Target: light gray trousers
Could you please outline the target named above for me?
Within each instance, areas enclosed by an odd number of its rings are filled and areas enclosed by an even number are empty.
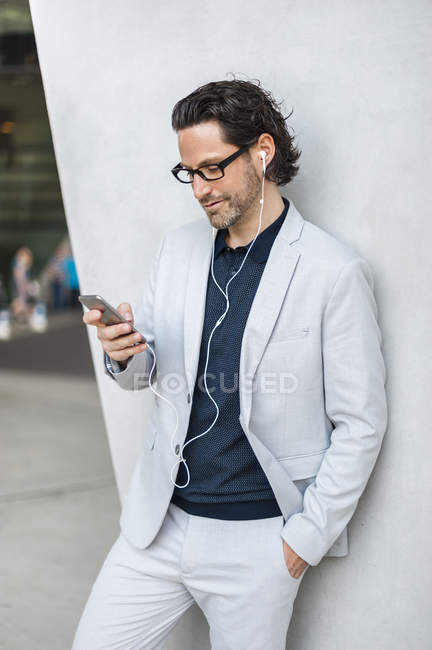
[[[121,533],[109,552],[93,586],[76,631],[72,650],[161,650],[167,637],[182,615],[195,601],[204,613],[209,625],[212,650],[285,650],[287,632],[291,617],[294,600],[305,572],[297,580],[291,576],[285,562],[280,532],[283,526],[283,516],[262,519],[230,521],[191,515],[171,503],[159,532],[151,544],[144,550],[133,547]]]

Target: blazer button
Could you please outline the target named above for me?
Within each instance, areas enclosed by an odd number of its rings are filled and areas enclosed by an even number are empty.
[[[178,454],[180,450],[180,446],[178,443],[175,447],[175,452],[178,456]]]
[[[189,392],[187,395],[187,402],[190,403],[191,401],[191,396]]]

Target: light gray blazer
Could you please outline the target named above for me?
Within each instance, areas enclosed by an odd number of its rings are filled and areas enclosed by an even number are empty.
[[[239,385],[240,423],[268,479],[284,517],[281,536],[308,564],[317,565],[324,556],[344,556],[348,553],[347,527],[375,464],[387,425],[386,378],[371,270],[367,262],[346,245],[302,217],[291,200],[289,210],[272,247],[246,323],[241,348]],[[151,382],[157,381],[156,390],[175,403],[180,418],[175,443],[185,443],[198,364],[213,234],[207,218],[191,222],[167,232],[157,250],[149,280],[135,314],[135,325],[156,351],[157,366]],[[175,425],[175,412],[165,401],[156,397],[146,430],[145,443],[134,470],[120,520],[122,532],[136,547],[145,548],[157,536],[174,490],[169,474],[177,459],[169,445]],[[154,359],[148,350],[130,358],[126,370],[111,375],[123,390],[138,390],[148,386],[148,375]]]

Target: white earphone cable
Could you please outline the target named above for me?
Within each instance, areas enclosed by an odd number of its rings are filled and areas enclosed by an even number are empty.
[[[203,432],[195,436],[186,442],[182,447],[179,456],[173,447],[173,443],[177,432],[179,421],[178,411],[173,403],[154,389],[151,383],[152,376],[156,363],[156,356],[151,346],[147,343],[149,349],[153,356],[153,363],[149,375],[149,386],[154,394],[167,402],[174,409],[176,416],[176,421],[175,428],[171,437],[171,448],[175,456],[179,458],[173,466],[170,473],[171,480],[176,487],[183,488],[189,484],[190,480],[190,473],[186,461],[183,456],[183,449],[192,441],[206,434],[215,424],[219,415],[219,407],[209,392],[207,384],[207,370],[209,358],[209,353],[211,340],[215,331],[223,321],[229,309],[228,287],[231,282],[240,272],[255,241],[259,234],[261,227],[261,223],[264,201],[265,161],[265,156],[260,151],[262,159],[263,167],[262,194],[260,202],[261,206],[259,216],[259,220],[258,229],[237,272],[233,275],[227,283],[225,292],[219,285],[214,275],[214,269],[213,265],[214,259],[214,250],[215,236],[212,237],[212,250],[211,271],[212,277],[216,285],[226,299],[226,307],[224,312],[217,321],[210,334],[207,346],[207,353],[204,374],[204,383],[207,394],[216,408],[216,416],[211,425]],[[188,476],[187,481],[184,485],[177,484],[173,478],[173,471],[180,462],[183,462]]]

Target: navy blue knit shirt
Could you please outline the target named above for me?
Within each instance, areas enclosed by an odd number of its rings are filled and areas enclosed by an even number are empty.
[[[205,435],[195,439],[183,449],[183,455],[190,471],[190,482],[185,488],[175,487],[171,501],[191,514],[221,519],[238,520],[265,518],[282,515],[269,482],[250,445],[239,422],[240,409],[238,385],[241,344],[246,321],[272,246],[288,211],[289,201],[283,197],[285,207],[281,215],[258,235],[241,271],[228,287],[230,306],[227,314],[221,325],[216,329],[211,340],[207,373],[207,386],[219,409],[219,416],[215,424]],[[226,300],[213,281],[210,268],[208,279],[206,303],[198,368],[187,435],[185,442],[208,429],[216,415],[216,408],[206,392],[204,384],[204,372],[209,336],[216,322],[226,307]],[[234,249],[227,246],[225,239],[228,229],[220,229],[216,235],[215,246],[214,275],[221,288],[225,291],[227,282],[239,268],[251,243]],[[179,486],[187,483],[187,474],[184,463],[180,463],[176,481]]]

